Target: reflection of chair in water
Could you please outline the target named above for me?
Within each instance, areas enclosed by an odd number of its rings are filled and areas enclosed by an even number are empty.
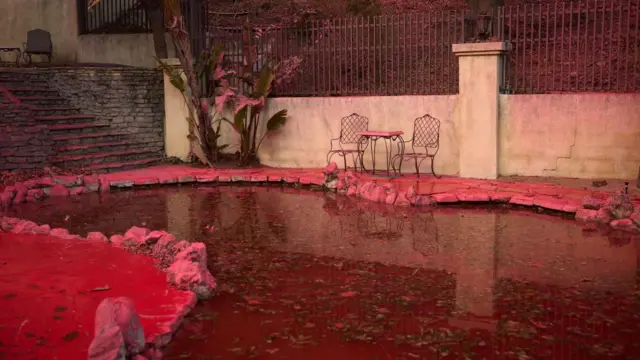
[[[410,222],[410,230],[412,237],[413,249],[425,256],[439,254],[439,236],[437,226],[432,212],[427,212],[425,213],[418,213],[413,216]]]
[[[350,215],[352,212],[350,208],[352,203],[349,199],[342,197],[328,196],[323,197],[325,201],[322,209],[330,216],[331,223],[336,217],[339,225],[339,234],[333,233],[329,234],[330,236],[339,237],[348,241],[351,245],[355,245],[353,239],[357,237],[355,230],[357,227],[357,221]],[[329,229],[334,229],[334,227],[330,225]]]
[[[358,229],[360,233],[368,238],[371,238],[381,240],[397,240],[402,237],[402,235],[404,224],[404,218],[401,216],[395,216],[392,214],[378,214],[375,212],[369,212],[364,210],[358,209],[358,213],[357,217],[358,221]]]
[[[342,197],[334,198],[326,196],[323,208],[331,217],[337,216],[339,222],[341,237],[348,240],[354,246],[353,239],[363,237],[384,240],[396,240],[402,237],[404,218],[401,214],[391,213],[378,213],[373,209],[362,209],[358,207],[358,203],[352,199]]]

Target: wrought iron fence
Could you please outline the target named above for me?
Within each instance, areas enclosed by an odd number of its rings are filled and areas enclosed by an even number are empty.
[[[150,25],[144,8],[140,0],[103,0],[89,10],[88,7],[89,0],[77,0],[79,34],[86,34],[125,33],[143,33],[150,32]]]
[[[505,65],[503,92],[512,93],[593,92],[634,92],[640,90],[640,31],[639,27],[640,11],[640,0],[584,0],[575,2],[519,5],[499,9],[499,18],[500,38],[512,44],[512,51],[505,56]]]
[[[470,15],[465,9],[427,13],[336,19],[324,21],[312,21],[297,27],[268,26],[252,29],[249,34],[256,43],[254,71],[258,71],[267,61],[300,63],[290,82],[278,85],[275,92],[279,96],[326,96],[455,94],[458,90],[458,64],[450,45],[470,40]],[[527,4],[500,8],[496,10],[494,40],[510,41],[512,49],[504,58],[502,89],[503,93],[616,92],[634,92],[640,90],[640,0],[581,0],[574,2],[562,2]],[[246,59],[242,28],[222,27],[208,27],[204,36],[208,45],[219,44],[225,47],[228,66],[240,71]]]
[[[428,14],[410,14],[364,18],[350,18],[311,22],[295,28],[274,26],[250,31],[256,43],[256,63],[252,65],[256,71],[268,61],[296,63],[300,64],[290,82],[280,84],[275,91],[278,96],[344,96],[367,95],[442,94],[455,94],[458,90],[458,63],[451,51],[451,45],[463,37],[463,11],[445,11]],[[242,52],[244,48],[243,30],[236,28],[218,28],[209,28],[208,36],[210,42],[225,46],[227,66],[239,70],[245,60]]]

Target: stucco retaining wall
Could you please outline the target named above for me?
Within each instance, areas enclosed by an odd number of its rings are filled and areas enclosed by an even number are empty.
[[[549,176],[584,178],[603,178],[636,179],[640,165],[640,94],[551,94],[547,95],[500,95],[500,131],[499,166],[501,175]]]

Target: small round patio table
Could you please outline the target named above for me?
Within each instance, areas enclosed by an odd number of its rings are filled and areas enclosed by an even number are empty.
[[[376,172],[376,149],[377,141],[382,139],[385,145],[385,154],[387,166],[386,170],[387,176],[391,176],[392,142],[399,140],[398,147],[400,154],[404,154],[404,141],[402,137],[404,133],[402,130],[386,131],[366,130],[359,133],[360,136],[365,140],[358,143],[359,150],[362,143],[371,142],[372,172],[375,176]],[[362,171],[366,171],[364,165],[363,156],[360,158]],[[394,168],[394,175],[396,172]]]

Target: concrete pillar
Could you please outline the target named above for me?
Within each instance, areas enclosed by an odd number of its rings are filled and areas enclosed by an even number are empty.
[[[165,119],[164,127],[165,145],[165,152],[167,157],[176,157],[182,160],[187,160],[190,150],[190,145],[188,140],[189,128],[187,118],[189,111],[184,99],[179,90],[174,87],[170,82],[170,77],[164,74],[164,97]],[[167,64],[176,68],[180,66],[179,60],[175,58],[162,60]]]
[[[459,156],[460,176],[468,178],[489,179],[496,179],[498,175],[498,149],[499,143],[498,130],[499,126],[498,121],[499,87],[502,74],[502,54],[509,50],[510,44],[502,42],[487,42],[483,43],[454,44],[452,48],[453,52],[459,58],[459,102],[460,112],[458,132],[459,136]]]

